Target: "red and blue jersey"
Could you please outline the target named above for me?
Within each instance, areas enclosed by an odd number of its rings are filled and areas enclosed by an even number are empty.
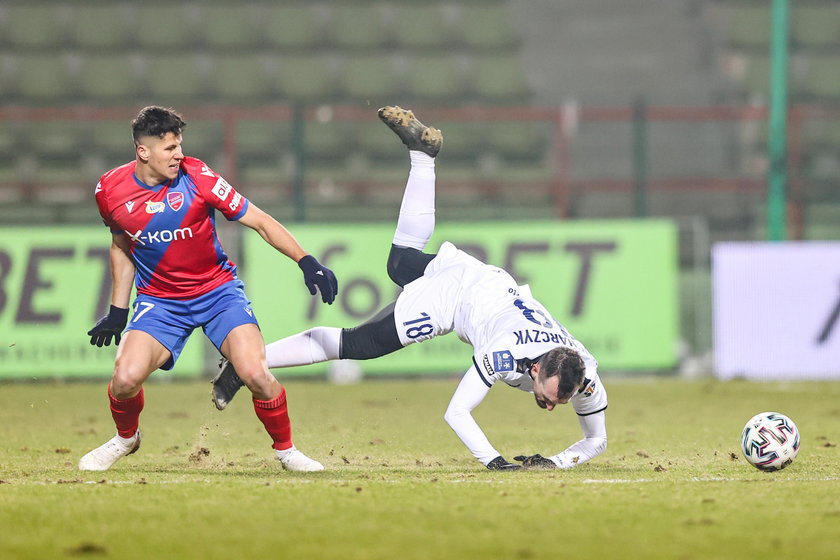
[[[155,186],[144,185],[135,175],[136,162],[131,162],[111,170],[102,176],[94,192],[101,217],[113,233],[125,233],[129,241],[131,253],[136,269],[136,287],[138,293],[162,298],[187,299],[198,297],[236,278],[236,265],[229,260],[220,243],[215,226],[215,211],[219,210],[228,220],[239,220],[245,213],[250,202],[231,187],[222,177],[197,158],[185,157],[181,162],[178,176],[174,179]]]

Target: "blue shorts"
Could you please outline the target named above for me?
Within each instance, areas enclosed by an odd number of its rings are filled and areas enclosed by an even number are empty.
[[[195,327],[201,326],[205,334],[220,351],[223,342],[232,329],[241,325],[251,323],[259,325],[244,291],[244,284],[238,279],[229,282],[197,298],[182,300],[159,298],[141,294],[135,298],[133,316],[125,330],[138,330],[150,334],[170,352],[171,356],[160,369],[171,370]]]

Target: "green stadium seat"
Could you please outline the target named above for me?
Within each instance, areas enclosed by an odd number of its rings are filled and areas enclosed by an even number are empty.
[[[540,122],[521,121],[517,122],[509,121],[488,123],[487,140],[489,149],[508,158],[524,160],[533,159],[540,160],[545,153],[551,133],[550,126]]]
[[[290,151],[292,147],[292,123],[287,121],[275,121],[267,120],[259,121],[246,120],[236,122],[236,144],[237,154],[242,157],[270,155],[276,155]]]
[[[795,46],[799,48],[818,48],[837,49],[840,45],[840,9],[827,3],[820,5],[795,5],[792,11],[791,24],[791,37]]]
[[[453,32],[442,11],[440,5],[423,3],[418,5],[405,3],[397,4],[396,20],[398,24],[398,31],[394,33],[393,38],[399,46],[412,51],[425,53],[444,50],[453,45]]]
[[[732,47],[747,49],[765,49],[769,44],[771,28],[771,19],[769,3],[764,4],[734,5],[720,6],[722,21],[726,44]]]
[[[294,49],[305,50],[322,45],[325,41],[324,25],[320,15],[313,5],[306,3],[298,3],[286,4],[277,2],[266,5],[266,11],[261,16],[265,43],[273,47],[289,50]]]
[[[120,2],[111,2],[107,3],[78,3],[72,8],[69,26],[71,42],[76,46],[87,49],[106,50],[113,50],[121,48],[127,44],[131,27],[134,23],[133,16],[129,4]]]
[[[462,72],[455,58],[445,54],[440,56],[425,56],[412,58],[407,65],[405,80],[407,85],[406,89],[412,97],[427,103],[442,104],[450,104],[458,101],[465,91],[465,85],[462,80]]]
[[[278,153],[271,156],[247,158],[240,163],[238,174],[239,182],[243,185],[247,185],[247,195],[254,198],[255,203],[259,205],[270,202],[275,202],[278,197],[285,195],[286,190],[281,185],[288,185],[294,178],[294,167],[287,158]],[[271,187],[270,191],[259,187]]]
[[[53,199],[62,201],[82,199],[85,195],[90,193],[90,189],[105,170],[93,172],[85,169],[80,157],[76,155],[48,155],[39,157],[35,177],[39,187]],[[70,190],[72,186],[77,186],[79,190]]]
[[[407,163],[404,146],[394,134],[376,118],[371,120],[355,122],[353,128],[353,145],[360,147],[376,164],[381,160],[389,161],[398,159],[405,167]]]
[[[525,103],[530,92],[527,83],[522,66],[518,58],[513,56],[496,57],[492,56],[480,56],[472,58],[469,71],[471,93],[475,98],[487,100],[488,102],[518,104]]]
[[[166,50],[171,53],[172,48],[186,48],[195,45],[202,32],[200,26],[195,27],[193,23],[195,21],[191,14],[192,4],[186,2],[180,3],[175,2],[171,3],[158,3],[154,5],[154,24],[138,26],[134,30],[133,39],[137,48],[145,50]]]
[[[217,158],[218,154],[222,152],[224,145],[224,131],[222,121],[189,120],[189,115],[184,115],[187,121],[187,125],[184,131],[182,145],[185,155],[196,157],[205,161],[208,165]]]
[[[118,104],[124,105],[136,96],[140,87],[138,79],[138,68],[139,64],[135,57],[122,54],[97,54],[88,54],[82,59],[79,74],[79,88],[82,95],[86,100],[95,103]]]
[[[311,103],[317,102],[332,95],[335,84],[334,74],[325,58],[317,55],[307,54],[308,55],[286,56],[278,59],[277,65],[276,81],[273,89],[287,100],[301,100]]]
[[[799,93],[809,100],[837,102],[840,98],[840,56],[824,55],[826,56],[812,56],[807,59],[807,69],[802,81],[797,89]]]
[[[386,55],[362,55],[347,57],[341,65],[342,77],[342,85],[341,92],[345,97],[369,102],[373,106],[380,106],[392,102],[401,90],[401,77],[391,58]]]
[[[749,96],[758,96],[766,100],[769,95],[770,71],[770,64],[769,59],[765,56],[753,56],[745,59],[745,64],[742,72],[735,76],[735,81],[738,88]]]
[[[235,104],[247,101],[262,101],[269,96],[271,89],[271,80],[269,76],[269,62],[254,52],[249,54],[221,54],[213,57],[209,80],[211,93],[222,102]]]
[[[5,6],[5,24],[3,28],[4,40],[14,47],[33,49],[54,47],[62,44],[65,39],[65,23],[61,17],[63,12],[54,5],[47,3],[28,3],[18,2]]]
[[[70,157],[82,152],[82,142],[89,138],[89,125],[82,121],[36,121],[26,125],[26,135],[28,148],[37,154],[42,155]]]
[[[823,151],[832,152],[840,154],[840,119],[811,119],[805,121],[803,125],[802,132],[803,147],[806,152]]]
[[[209,62],[205,56],[195,54],[155,53],[149,55],[145,67],[145,75],[142,81],[146,88],[146,93],[153,99],[155,104],[164,105],[178,105],[182,102],[195,103],[207,90],[206,75]]]
[[[514,48],[518,43],[518,37],[512,25],[510,14],[505,4],[487,5],[482,3],[474,4],[466,3],[460,6],[460,18],[457,25],[456,32],[460,41],[467,46],[485,52],[492,50],[502,50]]]
[[[95,148],[98,154],[109,158],[112,156],[118,157],[128,161],[133,158],[134,152],[131,126],[129,120],[128,116],[124,121],[114,121],[110,120],[94,121],[91,124],[91,137]]]
[[[453,121],[436,123],[443,133],[444,141],[442,152],[444,159],[451,160],[468,159],[473,160],[478,153],[484,148],[487,142],[487,122],[459,122]]]
[[[218,51],[251,48],[258,44],[260,37],[260,33],[254,31],[259,27],[261,14],[257,6],[252,3],[212,3],[200,3],[200,38],[211,50]]]
[[[45,104],[55,104],[66,103],[66,99],[74,94],[75,87],[71,75],[71,62],[68,57],[63,55],[35,53],[23,53],[15,57],[16,67],[15,79],[17,86],[17,94],[28,103]]]
[[[329,36],[334,47],[342,50],[383,48],[389,40],[389,26],[385,25],[379,3],[362,4],[337,5],[331,8],[330,13],[331,28]]]
[[[325,158],[343,157],[349,151],[348,146],[352,145],[350,141],[350,131],[353,123],[333,121],[324,123],[316,122],[307,122],[303,133],[304,143],[308,160],[316,165],[320,161]]]

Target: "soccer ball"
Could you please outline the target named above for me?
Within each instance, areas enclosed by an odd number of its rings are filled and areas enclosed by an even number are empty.
[[[750,419],[744,427],[741,438],[741,449],[748,462],[757,468],[764,471],[771,471],[780,470],[791,464],[798,454],[800,443],[799,431],[793,421],[785,415],[775,412],[763,412]]]

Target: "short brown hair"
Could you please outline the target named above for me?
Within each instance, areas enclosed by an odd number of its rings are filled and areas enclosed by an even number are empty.
[[[132,126],[133,136],[135,144],[139,144],[140,138],[150,136],[162,138],[168,133],[171,132],[177,135],[181,134],[186,125],[186,123],[181,116],[174,109],[157,106],[147,106],[141,110],[137,116],[132,122]]]
[[[547,377],[560,376],[560,381],[558,387],[558,398],[572,398],[574,390],[583,382],[585,371],[585,365],[579,353],[573,349],[566,347],[557,347],[544,354],[540,359],[540,373]]]

